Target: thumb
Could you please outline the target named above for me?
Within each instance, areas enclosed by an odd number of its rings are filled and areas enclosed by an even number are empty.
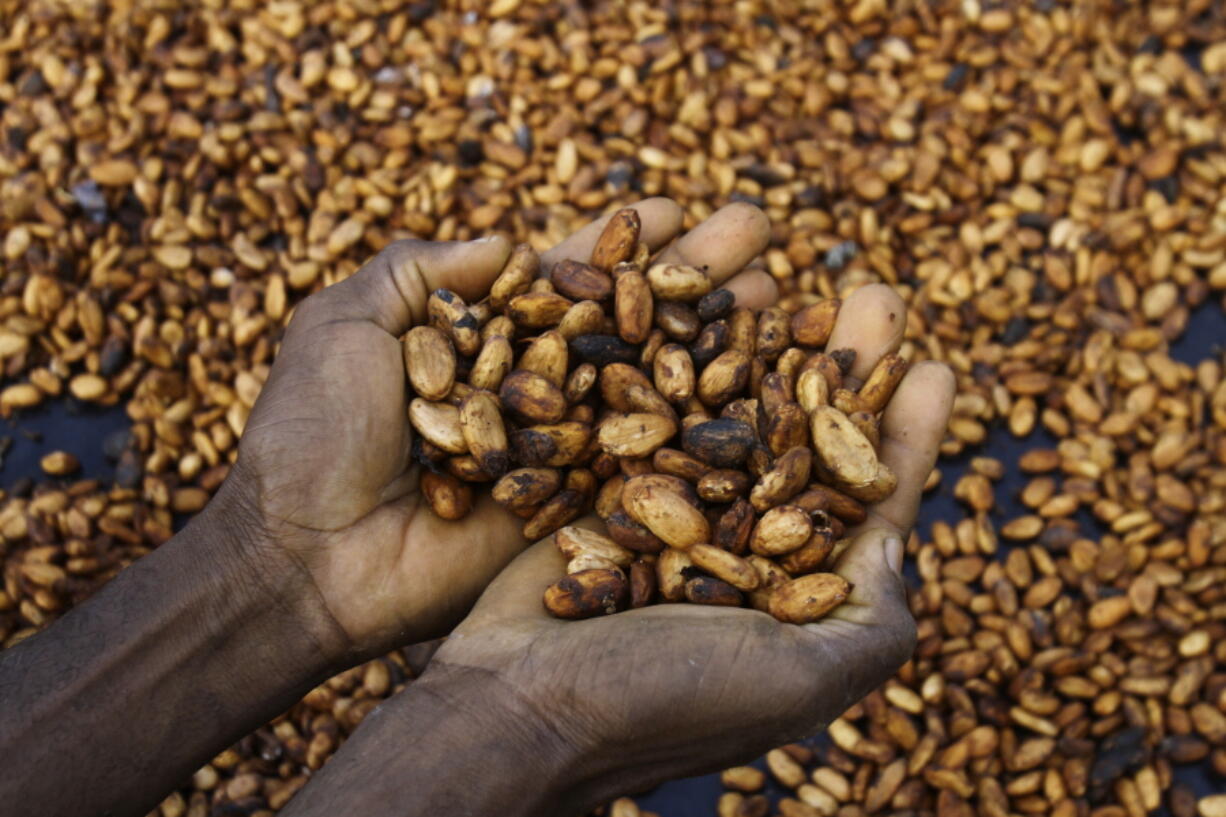
[[[467,300],[475,300],[484,295],[507,261],[511,248],[509,242],[500,235],[468,242],[433,242],[411,239],[396,241],[386,247],[348,279],[325,289],[305,301],[299,308],[303,323],[313,324],[344,320],[369,320],[393,336],[400,336],[415,324],[424,321],[427,299],[434,289],[448,288]]]
[[[899,665],[909,658],[916,640],[916,626],[907,602],[906,588],[901,571],[903,556],[902,538],[892,528],[876,527],[864,531],[855,537],[835,564],[834,570],[854,586],[846,602],[832,612],[831,617],[874,628],[881,634],[882,646]]]

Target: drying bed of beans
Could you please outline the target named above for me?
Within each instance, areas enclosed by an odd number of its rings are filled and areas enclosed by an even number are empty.
[[[1185,363],[1170,354],[1196,309],[1219,310],[1226,283],[1224,12],[1208,0],[1162,3],[858,0],[842,3],[595,3],[585,7],[537,2],[216,2],[193,6],[0,0],[0,413],[15,419],[53,399],[124,407],[132,432],[112,442],[116,485],[80,479],[71,455],[47,456],[43,478],[9,486],[0,506],[0,645],[28,637],[171,533],[173,514],[197,511],[220,483],[294,304],[402,235],[458,240],[497,231],[542,250],[597,214],[652,194],[674,197],[691,227],[729,201],[751,201],[769,214],[774,233],[761,263],[778,281],[789,313],[880,280],[897,287],[910,309],[901,358],[948,361],[961,386],[943,453],[971,459],[953,489],[965,512],[909,540],[920,645],[897,676],[830,726],[831,748],[782,747],[767,758],[768,775],[793,794],[769,804],[753,771],[728,770],[719,815],[1016,814],[1136,817],[1162,807],[1177,817],[1226,814],[1226,801],[1179,782],[1188,767],[1220,789],[1226,769],[1226,396],[1220,351],[1206,347]],[[375,704],[420,670],[421,651],[396,653],[327,681],[275,722],[218,756],[157,809],[160,815],[266,814],[280,808]],[[1008,462],[980,455],[990,434],[1031,438],[1053,439]],[[999,483],[1019,471],[1023,478],[1020,514],[1003,514]],[[611,807],[621,817],[637,809],[625,799]]]

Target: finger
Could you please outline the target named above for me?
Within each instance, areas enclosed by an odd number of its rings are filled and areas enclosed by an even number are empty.
[[[878,360],[885,354],[896,351],[901,344],[905,330],[906,308],[900,296],[886,284],[871,284],[858,289],[843,303],[826,347],[828,351],[849,348],[855,350],[856,356],[849,373],[854,387],[866,378]]]
[[[654,252],[671,240],[682,229],[683,211],[674,201],[662,197],[654,197],[629,206],[639,214],[641,224],[640,239]],[[589,261],[596,242],[614,212],[611,212],[580,229],[556,246],[541,255],[542,271],[547,272],[559,261],[569,259],[585,263]]]
[[[862,629],[847,647],[855,654],[848,656],[849,672],[863,674],[863,678],[850,685],[856,697],[864,694],[886,678],[911,656],[916,641],[916,626],[907,603],[905,584],[900,571],[903,547],[901,538],[889,529],[877,528],[860,533],[837,562],[833,570],[855,586],[847,600],[822,621],[803,626],[813,634],[828,635],[850,626],[874,628],[871,638],[865,638]]]
[[[299,306],[297,316],[304,325],[341,320],[364,320],[372,322],[393,336],[400,336],[413,325],[424,321],[429,294],[437,288],[448,288],[468,300],[477,300],[486,293],[506,262],[511,248],[507,240],[497,235],[469,242],[431,242],[416,240],[397,241],[387,246],[351,277],[316,294]]]
[[[528,548],[510,564],[484,592],[472,613],[456,631],[460,633],[469,628],[477,629],[491,622],[521,619],[540,621],[554,621],[543,608],[542,597],[545,589],[566,574],[566,561],[555,545],[553,536],[549,536]],[[600,520],[593,516],[571,523],[576,526],[603,532]]]
[[[768,217],[758,208],[742,201],[726,205],[664,250],[656,263],[686,264],[706,271],[717,287],[745,267],[768,246],[770,238],[770,223]]]
[[[722,288],[732,291],[736,297],[736,304],[753,309],[760,309],[772,306],[778,299],[778,287],[774,278],[764,271],[751,269],[743,271],[729,279],[724,283]]]
[[[865,526],[881,525],[903,536],[907,535],[915,522],[925,483],[939,453],[940,445],[946,433],[956,390],[955,378],[947,365],[933,361],[925,361],[912,366],[898,386],[882,417],[881,426],[881,459],[897,476],[897,488],[891,496],[869,509],[870,517]]]

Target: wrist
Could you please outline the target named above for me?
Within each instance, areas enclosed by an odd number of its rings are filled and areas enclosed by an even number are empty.
[[[174,546],[190,570],[207,569],[216,585],[218,607],[211,619],[219,637],[239,636],[264,643],[269,651],[282,653],[281,662],[297,677],[325,677],[356,662],[348,638],[327,610],[306,568],[288,550],[280,546],[253,501],[242,473],[235,469],[203,511],[196,515],[168,547]]]
[[[279,571],[253,570],[250,563],[251,527],[225,493],[167,543],[142,558],[43,633],[0,655],[0,697],[8,695],[6,717],[0,718],[0,756],[21,760],[13,775],[0,775],[0,800],[38,802],[44,814],[148,813],[150,794],[168,790],[225,747],[284,710],[335,671],[330,659],[337,649],[326,625],[303,612],[296,581]],[[63,780],[71,778],[79,784],[65,788]]]
[[[435,722],[446,725],[439,732],[439,741],[465,753],[471,768],[489,767],[498,770],[496,788],[506,789],[503,794],[489,792],[490,804],[512,796],[519,802],[513,813],[527,815],[580,813],[575,784],[580,775],[581,758],[574,745],[563,736],[541,709],[498,675],[487,670],[451,665],[437,659],[408,691],[407,706],[425,707]]]
[[[564,739],[552,731],[534,708],[490,674],[480,670],[433,664],[422,677],[375,712],[290,807],[286,817],[356,813],[377,817],[444,813],[499,814],[508,817],[556,816],[582,813],[582,804],[574,793],[574,782],[580,774],[576,757]]]

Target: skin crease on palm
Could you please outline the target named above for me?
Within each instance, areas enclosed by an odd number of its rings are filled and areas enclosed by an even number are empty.
[[[263,529],[258,538],[278,545],[264,545],[257,561],[284,555],[336,628],[327,640],[345,642],[348,661],[444,633],[465,614],[491,579],[526,546],[514,531],[522,524],[481,492],[473,513],[456,523],[434,517],[416,491],[420,469],[411,462],[405,382],[399,336],[424,319],[428,293],[444,286],[473,301],[484,295],[510,253],[509,242],[499,237],[468,243],[399,242],[384,250],[352,277],[309,298],[296,310],[269,378],[245,428],[236,472],[245,477],[249,504]],[[683,236],[681,208],[668,199],[648,199],[636,205],[643,225],[643,240],[664,259],[705,267],[715,281],[737,292],[739,302],[755,308],[771,304],[777,295],[773,280],[761,270],[738,272],[766,248],[770,226],[761,211],[744,204],[729,205]],[[541,257],[546,271],[561,258],[587,259],[607,217],[585,227]]]

